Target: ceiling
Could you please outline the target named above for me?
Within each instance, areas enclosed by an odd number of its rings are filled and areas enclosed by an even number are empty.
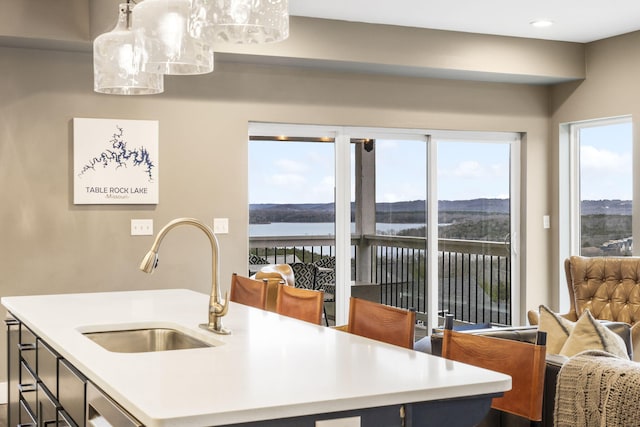
[[[434,29],[562,41],[585,43],[635,31],[640,30],[640,1],[635,0],[434,0],[289,0],[290,15],[340,20]],[[545,19],[553,22],[553,26],[542,28],[532,27],[531,21]]]

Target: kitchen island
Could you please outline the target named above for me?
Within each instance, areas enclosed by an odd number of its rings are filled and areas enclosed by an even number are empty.
[[[232,331],[230,335],[217,335],[197,327],[206,320],[209,296],[188,290],[167,290],[4,297],[1,302],[17,320],[73,367],[147,427],[248,425],[265,426],[314,426],[316,420],[359,417],[362,426],[463,425],[488,410],[490,398],[511,388],[511,378],[505,375],[356,336],[330,328],[314,325],[231,302],[229,312],[223,319],[224,326]],[[131,353],[111,352],[86,337],[83,333],[154,327],[175,329],[207,343],[212,347],[166,351]]]

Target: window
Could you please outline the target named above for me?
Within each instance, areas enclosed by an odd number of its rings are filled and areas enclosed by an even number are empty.
[[[334,207],[334,153],[333,140],[327,140],[296,137],[290,137],[285,140],[254,139],[250,140],[248,165],[249,169],[250,236],[335,236],[334,220],[335,216]],[[300,253],[296,257],[296,261],[304,261],[304,254]],[[276,262],[275,254],[268,255],[270,262]],[[294,259],[292,254],[286,261]],[[276,261],[284,262],[284,257]]]
[[[586,256],[631,256],[633,247],[632,222],[632,193],[633,181],[632,140],[632,125],[630,117],[619,118],[576,123],[570,125],[571,151],[573,170],[571,186],[572,195],[571,218],[573,239],[571,253]]]

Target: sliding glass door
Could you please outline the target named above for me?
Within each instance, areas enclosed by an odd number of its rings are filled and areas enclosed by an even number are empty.
[[[467,141],[462,134],[459,140],[438,141],[438,231],[439,251],[438,266],[440,287],[439,292],[439,313],[454,314],[454,318],[460,321],[476,323],[512,324],[511,304],[513,254],[511,248],[512,241],[511,160],[511,143],[494,141]]]
[[[485,133],[373,129],[334,127],[314,127],[259,124],[251,127],[249,147],[250,248],[253,255],[264,255],[264,262],[315,263],[318,258],[331,257],[336,263],[324,268],[333,269],[335,304],[328,309],[331,322],[346,324],[350,295],[417,311],[417,318],[429,328],[439,323],[438,315],[453,313],[458,321],[509,324],[516,318],[519,295],[517,248],[518,215],[512,206],[518,206],[519,170],[519,135],[510,133]]]

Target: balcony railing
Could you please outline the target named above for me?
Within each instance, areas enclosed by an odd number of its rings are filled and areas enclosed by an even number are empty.
[[[445,239],[438,239],[438,302],[439,312],[453,314],[456,320],[475,323],[484,322],[507,325],[511,325],[511,307],[510,252],[508,243]],[[377,235],[352,235],[352,264],[351,279],[355,281],[370,282],[379,286],[379,302],[405,308],[413,308],[419,313],[425,313],[428,306],[427,285],[426,238]],[[290,236],[272,237],[250,237],[250,251],[272,263],[313,262],[322,257],[335,255],[335,239],[331,236]]]

